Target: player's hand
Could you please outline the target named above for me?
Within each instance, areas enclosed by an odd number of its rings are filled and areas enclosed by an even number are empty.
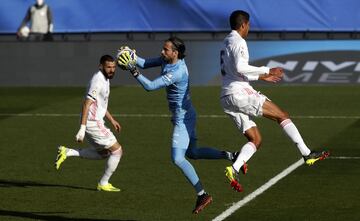
[[[269,75],[275,76],[281,78],[283,77],[283,69],[278,67],[274,68],[271,68],[269,72]]]
[[[281,79],[281,77],[279,77],[272,75],[261,75],[260,74],[259,79],[267,82],[276,83],[280,81]]]
[[[119,132],[121,131],[121,125],[119,124],[120,123],[115,120],[114,120],[111,122],[116,131]]]
[[[119,65],[119,66],[127,70],[129,69],[128,66],[129,68],[130,62],[131,61],[130,54],[128,53],[122,53],[117,57],[117,61]]]
[[[118,50],[117,57],[117,62],[121,69],[122,68],[124,70],[129,70],[135,66],[136,66],[136,58],[137,60],[136,51],[132,49],[131,49],[127,46],[123,46]]]
[[[140,73],[137,68],[136,66],[131,66],[129,69],[130,72],[133,76],[134,77],[136,78],[136,76],[137,78]]]
[[[85,134],[86,126],[82,124],[80,127],[79,131],[78,132],[75,137],[77,142],[83,142],[83,140],[85,136]]]

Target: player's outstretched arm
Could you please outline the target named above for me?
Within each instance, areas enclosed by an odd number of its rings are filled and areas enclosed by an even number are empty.
[[[280,81],[282,79],[283,75],[283,69],[281,68],[275,67],[277,68],[271,68],[269,72],[269,74],[262,74],[259,76],[259,80],[262,80],[267,82],[276,83]]]

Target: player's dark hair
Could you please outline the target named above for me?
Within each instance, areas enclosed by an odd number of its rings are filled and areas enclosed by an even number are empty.
[[[250,15],[246,11],[238,10],[237,10],[232,12],[229,18],[230,25],[232,30],[238,30],[243,23],[247,23],[250,19]]]
[[[103,55],[100,59],[100,64],[104,65],[106,62],[114,62],[115,61],[113,57],[109,55]]]
[[[179,59],[183,59],[186,55],[185,54],[185,48],[186,50],[184,42],[180,38],[176,37],[170,37],[167,41],[171,42],[173,46],[172,50],[177,50],[178,52],[178,57]]]

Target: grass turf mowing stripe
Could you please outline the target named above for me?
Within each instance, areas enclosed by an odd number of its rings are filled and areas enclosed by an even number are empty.
[[[247,203],[256,198],[256,197],[264,192],[272,186],[274,185],[280,180],[289,174],[303,164],[304,164],[304,160],[301,158],[296,162],[291,165],[280,173],[271,179],[266,183],[257,189],[253,192],[242,199],[226,210],[218,216],[213,219],[213,221],[221,221],[225,219],[237,210],[243,206]]]

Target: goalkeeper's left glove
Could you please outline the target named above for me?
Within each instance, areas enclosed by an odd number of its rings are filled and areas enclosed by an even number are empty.
[[[136,51],[131,49],[127,46],[122,46],[118,51],[117,58],[117,62],[120,67],[125,70],[130,70],[131,66],[136,65]]]

